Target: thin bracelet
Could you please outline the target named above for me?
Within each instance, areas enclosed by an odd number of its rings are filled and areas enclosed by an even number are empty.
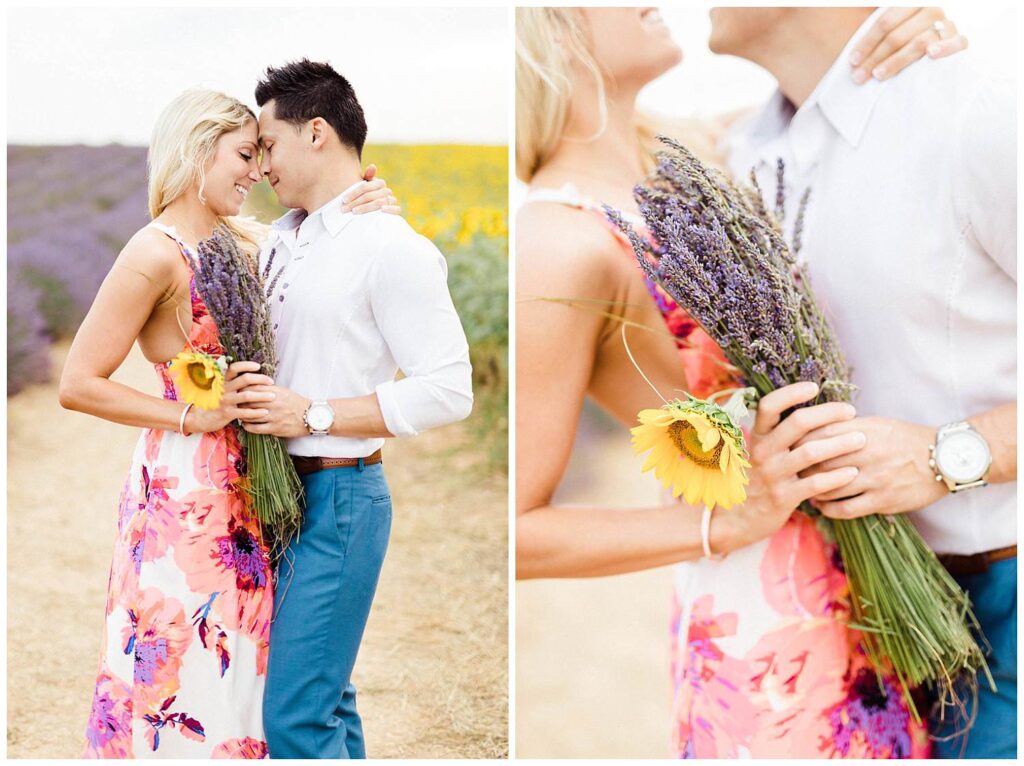
[[[185,433],[184,426],[186,417],[188,413],[192,406],[192,403],[188,403],[183,410],[180,417],[179,424],[179,433],[184,436],[189,436],[190,434]]]
[[[703,553],[706,558],[713,561],[721,561],[725,556],[721,554],[713,554],[710,547],[710,525],[712,514],[712,510],[709,506],[705,506],[702,514],[701,525],[701,534]]]

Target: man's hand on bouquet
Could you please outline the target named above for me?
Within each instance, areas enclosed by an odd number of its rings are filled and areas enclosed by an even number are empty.
[[[309,400],[286,388],[270,384],[261,384],[253,386],[247,390],[265,397],[269,394],[269,399],[263,399],[258,406],[264,415],[244,420],[242,426],[249,433],[267,434],[284,438],[292,438],[310,435],[304,420],[305,413],[310,404]]]
[[[813,400],[819,389],[814,383],[804,382],[783,387],[762,397],[758,405],[756,420],[749,441],[750,468],[746,500],[740,507],[716,514],[715,523],[723,530],[720,542],[713,545],[716,550],[733,550],[757,541],[777,531],[804,500],[816,495],[844,488],[856,477],[856,470],[849,467],[839,467],[804,477],[799,474],[812,466],[841,456],[848,457],[864,446],[864,438],[852,430],[810,443],[805,443],[806,434],[833,425],[844,425],[856,416],[854,407],[846,403],[827,403],[799,409],[784,419],[781,414],[794,406]]]
[[[236,419],[244,421],[263,418],[267,415],[266,404],[271,398],[265,392],[261,392],[258,387],[273,383],[272,378],[259,373],[260,366],[257,362],[242,361],[233,363],[226,370],[224,391],[219,406],[213,410],[204,410],[194,406],[189,411],[184,422],[186,433],[204,433],[220,430]]]
[[[374,164],[369,164],[364,173],[364,180],[342,198],[342,211],[360,214],[377,211],[393,214],[400,215],[401,209],[396,198],[384,179],[376,177],[377,169]]]
[[[847,519],[873,514],[893,514],[919,510],[940,499],[949,492],[944,483],[935,480],[935,474],[929,466],[929,446],[935,442],[935,428],[884,417],[864,417],[823,427],[805,436],[802,442],[809,445],[818,440],[829,439],[855,431],[866,435],[866,446],[857,452],[824,461],[802,472],[807,477],[845,467],[855,467],[858,472],[857,477],[845,487],[815,495],[810,502],[825,515],[835,519]]]

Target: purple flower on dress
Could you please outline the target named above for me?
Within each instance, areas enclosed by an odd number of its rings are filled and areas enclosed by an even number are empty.
[[[240,590],[252,591],[265,587],[267,582],[267,571],[265,555],[261,550],[259,544],[250,531],[243,526],[235,526],[229,529],[229,535],[218,539],[217,543],[220,562],[226,569],[233,569],[236,574],[236,585]]]
[[[127,685],[104,669],[98,677],[86,731],[86,753],[92,757],[115,758],[131,758],[131,692]]]
[[[162,637],[136,643],[135,650],[135,681],[145,684],[151,684],[159,664],[165,662],[168,658],[168,641]]]
[[[884,689],[879,687],[878,676],[869,668],[862,668],[851,685],[847,700],[839,705],[830,712],[835,748],[843,757],[849,753],[852,739],[857,732],[861,733],[876,757],[905,758],[911,754],[911,741],[908,733],[909,713],[901,699],[900,692],[890,683],[889,679],[884,679]]]
[[[94,699],[87,729],[87,737],[91,746],[99,750],[116,734],[119,723],[115,711],[119,703],[113,699],[109,693],[105,693],[97,689]]]

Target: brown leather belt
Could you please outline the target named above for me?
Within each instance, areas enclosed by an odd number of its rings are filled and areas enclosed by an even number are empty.
[[[957,555],[947,554],[938,556],[939,560],[950,573],[956,575],[970,575],[986,573],[993,563],[1016,557],[1017,553],[1017,545],[1006,547],[972,555]]]
[[[329,458],[323,457],[291,456],[296,472],[300,475],[306,475],[328,469],[359,466],[361,460],[363,465],[370,465],[382,463],[382,452],[379,448],[376,452],[364,458]]]

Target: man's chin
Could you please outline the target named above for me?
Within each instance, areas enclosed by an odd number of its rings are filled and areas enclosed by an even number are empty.
[[[716,35],[713,28],[712,32],[708,40],[708,48],[712,53],[719,54],[729,54],[730,52],[727,42],[722,35]]]
[[[295,207],[292,201],[286,194],[283,195],[275,191],[275,195],[279,204],[283,207],[291,209]]]

